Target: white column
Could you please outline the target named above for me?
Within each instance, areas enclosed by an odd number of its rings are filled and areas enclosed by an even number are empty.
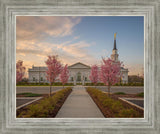
[[[73,78],[74,80],[74,85],[76,85],[76,76],[75,74]]]

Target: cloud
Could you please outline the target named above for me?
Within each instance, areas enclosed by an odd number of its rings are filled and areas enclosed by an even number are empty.
[[[76,40],[80,38],[80,36],[75,36],[74,39]]]
[[[31,59],[36,59],[35,63],[38,60],[44,60],[44,57],[47,57],[47,55],[55,54],[59,55],[63,55],[63,53],[66,53],[65,55],[71,58],[72,56],[66,52],[62,53],[58,46],[65,45],[70,43],[74,40],[78,39],[79,37],[77,36],[71,40],[66,41],[61,43],[62,44],[50,43],[46,41],[45,42],[45,37],[51,37],[49,36],[57,37],[61,39],[61,37],[67,36],[72,34],[76,25],[80,23],[81,19],[81,17],[54,16],[17,16],[16,22],[16,42],[17,46],[16,47],[17,57],[23,56],[25,60],[27,57],[31,57],[30,58],[34,56],[35,57]]]
[[[86,43],[85,41],[79,41],[81,42],[72,43],[74,44],[64,45],[59,45],[58,48],[59,49],[63,52],[61,55],[65,55],[66,56],[62,58],[65,59],[67,58],[65,57],[67,57],[71,58],[67,60],[69,61],[73,61],[71,62],[72,64],[76,62],[81,62],[85,63],[89,65],[97,63],[97,61],[94,55],[94,54],[89,51],[90,47],[91,47],[95,44]]]
[[[64,51],[75,57],[79,58],[83,58],[89,56],[85,48],[88,47],[90,47],[92,45],[82,41],[80,42],[68,45],[62,46],[62,45],[57,47],[61,48],[63,51]]]
[[[71,43],[71,41],[67,41],[60,44],[48,43],[47,42],[45,43],[29,44],[29,42],[26,44],[28,45],[24,44],[19,45],[16,50],[17,52],[17,57],[20,57],[20,55],[24,55],[23,56],[25,60],[28,56],[28,60],[35,60],[35,63],[37,63],[37,61],[41,61],[45,66],[44,62],[46,59],[48,54],[49,55],[59,55],[59,57],[62,63],[72,65],[70,64],[74,64],[76,62],[82,62],[88,64],[93,64],[95,61],[95,57],[89,52],[87,48],[91,47],[93,45],[88,43],[87,43],[84,41],[80,41],[75,43]],[[25,47],[25,48],[22,46],[29,46],[31,45],[33,47]]]
[[[16,34],[17,40],[23,40],[36,41],[37,39],[41,39],[47,36],[61,37],[65,36],[70,35],[73,33],[73,29],[75,25],[76,25],[81,22],[81,17],[77,17],[53,16],[17,16],[16,21]]]
[[[31,65],[40,66],[46,66],[44,61],[46,60],[48,55],[59,55],[59,58],[63,64],[67,64],[69,65],[73,64],[77,62],[82,62],[86,64],[91,64],[95,62],[95,59],[93,55],[89,53],[88,49],[86,49],[93,45],[84,41],[79,41],[77,40],[81,37],[73,35],[73,38],[68,38],[68,40],[63,42],[62,38],[66,36],[71,36],[74,31],[74,27],[81,22],[81,17],[66,17],[40,16],[18,16],[16,20],[17,21],[16,26],[16,59],[19,60],[23,60],[27,70],[33,66]],[[55,43],[55,41],[50,42],[47,38],[52,37],[60,39],[61,43]]]

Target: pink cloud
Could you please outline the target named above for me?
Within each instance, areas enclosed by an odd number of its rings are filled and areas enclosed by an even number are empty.
[[[70,35],[73,33],[73,29],[75,25],[76,25],[81,22],[81,17],[77,17],[53,16],[17,16],[16,21],[16,32],[17,40],[26,40],[35,41],[35,40],[43,38],[44,34],[51,35],[49,36],[61,37],[65,36]]]

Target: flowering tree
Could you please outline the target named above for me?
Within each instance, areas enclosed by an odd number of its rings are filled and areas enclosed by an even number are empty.
[[[60,79],[63,85],[63,89],[64,88],[64,84],[67,83],[69,77],[69,73],[68,66],[67,63],[64,68],[62,70],[60,75]]]
[[[47,79],[50,83],[50,91],[49,95],[51,95],[51,88],[52,84],[53,84],[60,73],[62,69],[62,65],[61,64],[59,60],[58,62],[58,56],[56,55],[57,56],[51,55],[53,56],[48,56],[48,58],[45,62],[47,66],[47,71],[46,72],[47,76],[46,74]]]
[[[16,83],[20,82],[22,79],[25,73],[25,69],[26,69],[23,65],[23,61],[19,60],[18,62],[17,60],[16,67]]]
[[[94,85],[96,85],[98,81],[98,66],[97,65],[93,65],[91,68],[91,72],[89,77],[92,83],[94,83]]]
[[[100,75],[101,80],[104,84],[108,86],[108,92],[110,96],[110,89],[112,85],[116,84],[119,80],[119,79],[121,76],[120,70],[121,68],[121,64],[123,63],[117,62],[116,62],[112,60],[109,58],[107,60],[103,58],[103,60],[102,58],[103,62],[101,66],[101,70]]]

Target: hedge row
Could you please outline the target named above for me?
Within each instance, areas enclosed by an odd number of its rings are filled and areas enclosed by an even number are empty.
[[[112,86],[144,86],[144,84],[142,83],[118,83],[114,85]],[[96,86],[92,83],[85,83],[86,86]],[[97,83],[96,87],[97,86],[105,86],[105,84],[103,83]]]
[[[16,85],[19,86],[50,86],[49,83],[30,83],[24,82],[20,82]],[[57,82],[52,85],[54,86],[63,86],[63,85],[62,84],[61,82]],[[72,86],[75,84],[72,83],[66,83],[64,86]]]
[[[33,118],[40,117],[38,118],[45,117],[52,117],[54,116],[52,115],[56,113],[53,113],[56,106],[60,104],[57,103],[61,102],[62,104],[62,99],[63,101],[66,96],[67,94],[67,97],[72,90],[72,88],[70,87],[63,89],[55,93],[53,96],[44,98],[43,100],[40,100],[38,104],[32,104],[27,106],[25,111],[24,109],[17,117],[24,118],[30,118],[35,117]]]
[[[49,83],[32,83],[24,82],[20,82],[16,85],[19,86],[49,86]],[[142,83],[128,83],[124,84],[122,83],[118,83],[112,86],[144,86],[144,84]],[[54,86],[62,86],[62,83],[61,82],[57,82],[52,85]],[[85,83],[85,86],[96,86],[92,83]],[[74,86],[74,84],[72,83],[67,83],[63,86]],[[97,83],[96,87],[97,86],[105,86],[105,84],[103,83]],[[77,85],[82,85],[82,83],[77,83]]]
[[[132,108],[125,107],[122,103],[121,101],[113,99],[113,98],[108,96],[107,94],[102,92],[102,91],[99,90],[94,88],[89,87],[87,88],[86,88],[88,93],[89,93],[92,98],[101,110],[103,113],[105,117],[121,117],[125,118],[138,117],[142,117],[143,115],[137,111]]]
[[[144,86],[144,83],[123,83],[125,84],[121,83],[118,83],[113,86]]]
[[[95,86],[93,83],[85,83],[85,86]],[[104,86],[106,85],[103,83],[97,83],[96,86]]]

